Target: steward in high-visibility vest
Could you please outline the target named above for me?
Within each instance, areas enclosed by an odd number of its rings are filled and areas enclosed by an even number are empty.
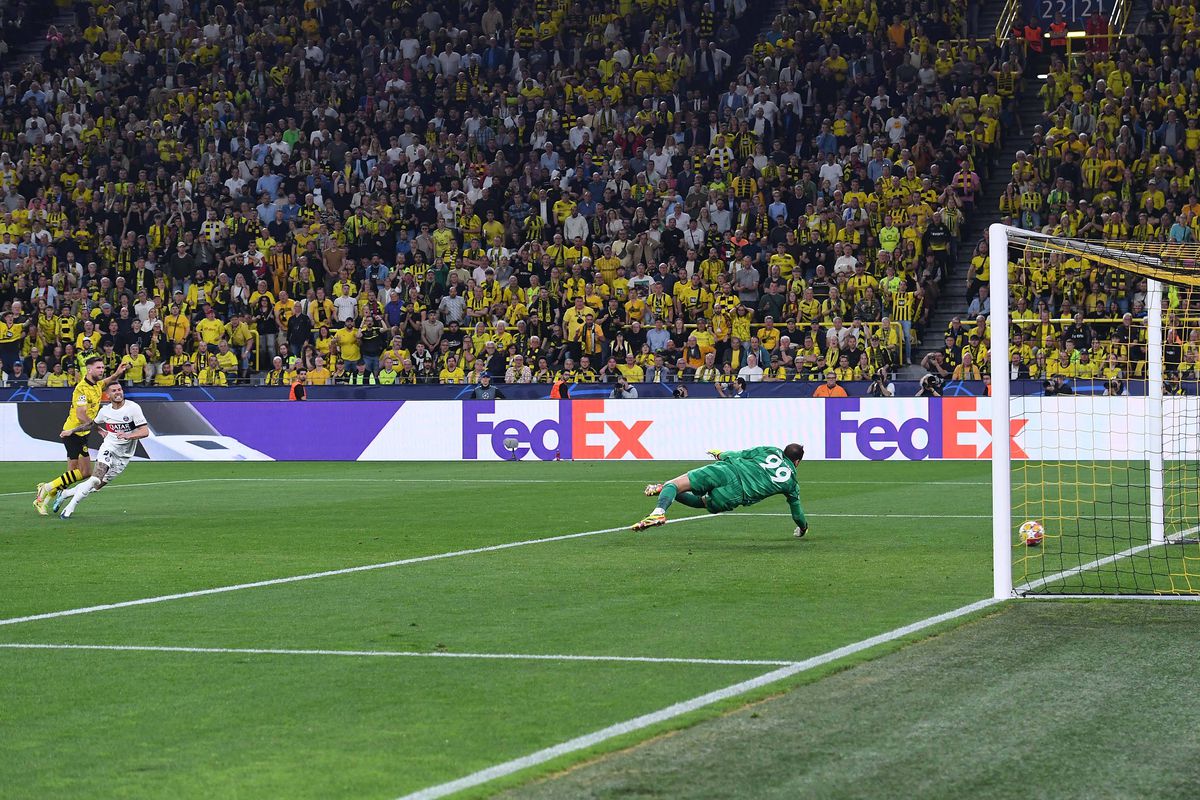
[[[1052,48],[1066,48],[1068,25],[1061,14],[1057,14],[1055,20],[1049,25],[1050,39],[1050,44]]]
[[[1043,52],[1043,30],[1040,25],[1035,19],[1026,24],[1024,28],[1024,35],[1028,49],[1039,54]]]

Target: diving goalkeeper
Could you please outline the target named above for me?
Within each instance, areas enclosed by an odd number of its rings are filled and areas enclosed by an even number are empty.
[[[783,495],[787,500],[792,518],[796,525],[793,535],[798,538],[804,536],[808,529],[808,522],[800,501],[796,470],[804,455],[804,447],[793,442],[782,449],[767,446],[738,451],[707,451],[717,462],[691,471],[664,484],[650,484],[645,489],[646,496],[659,496],[657,507],[644,519],[632,526],[632,530],[639,531],[667,523],[666,511],[676,500],[690,507],[707,509],[711,513],[720,513],[742,506],[749,506],[774,495]]]

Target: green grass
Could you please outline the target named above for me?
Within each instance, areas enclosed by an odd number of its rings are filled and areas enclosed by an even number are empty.
[[[1189,798],[1200,783],[1200,737],[1193,720],[1194,644],[1200,634],[1200,618],[1192,604],[1041,602],[1011,604],[998,614],[764,702],[506,795],[505,800],[681,798],[753,797],[759,799],[890,797],[951,798]]]
[[[953,492],[966,507],[984,507],[988,491],[979,465],[813,465],[804,467],[804,500],[814,519],[808,539],[796,541],[782,501],[752,509],[781,516],[730,515],[676,524],[640,535],[625,531],[314,580],[0,627],[0,642],[686,657],[799,660],[977,600],[989,591],[989,533],[984,522],[943,527],[927,516],[883,518],[879,514],[930,514],[939,493]],[[109,796],[396,797],[769,671],[769,666],[503,661],[0,649],[5,701],[0,716],[0,783],[17,796],[80,796],[102,785]],[[82,503],[70,524],[33,514],[28,496],[0,497],[6,567],[0,619],[631,524],[650,507],[640,488],[686,469],[683,464],[289,464],[189,465],[137,463],[116,484]],[[22,491],[55,467],[10,464],[0,472],[9,491]]]
[[[1013,471],[1013,527],[1028,518],[1043,521],[1047,536],[1042,546],[1030,548],[1014,545],[1014,583],[1019,585],[1043,579],[1101,559],[1141,547],[1149,541],[1149,510],[1148,465],[1144,462],[1016,462]],[[1168,545],[1131,553],[1111,563],[1055,580],[1034,591],[1038,593],[1200,594],[1200,546],[1192,543]],[[1165,533],[1195,538],[1200,530],[1200,485],[1194,462],[1168,462],[1165,466]]]
[[[801,471],[803,499],[813,521],[809,537],[796,541],[782,501],[635,534],[625,530],[295,582],[0,626],[0,643],[640,657],[799,661],[976,601],[991,594],[988,464],[948,463],[805,464]],[[0,648],[0,785],[4,796],[396,798],[774,670],[767,665]],[[684,464],[204,464],[134,463],[115,485],[85,500],[70,523],[35,515],[28,494],[0,494],[1,619],[626,526],[649,509],[640,487],[690,468]],[[788,688],[823,685],[835,671],[899,649],[919,634],[467,792],[481,797],[660,734],[706,720]],[[10,464],[0,467],[0,488],[24,493],[57,465]],[[863,774],[876,750],[838,749],[847,774]],[[686,796],[689,786],[671,777],[656,796]],[[1106,637],[1096,637],[1096,659],[1111,662]],[[880,725],[854,710],[845,726]],[[942,690],[938,679],[923,687],[930,703]],[[711,796],[759,796],[736,790]],[[673,518],[694,513],[677,505]]]

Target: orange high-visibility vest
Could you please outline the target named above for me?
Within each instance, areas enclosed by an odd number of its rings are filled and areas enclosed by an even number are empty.
[[[1043,30],[1036,22],[1031,25],[1027,24],[1024,30],[1027,47],[1032,50],[1039,53],[1043,52]]]
[[[1054,22],[1049,25],[1050,31],[1050,43],[1052,47],[1065,47],[1067,42],[1067,36],[1068,26],[1066,22]]]

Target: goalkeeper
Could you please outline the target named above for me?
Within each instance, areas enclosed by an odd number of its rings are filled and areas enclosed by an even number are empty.
[[[782,449],[767,446],[738,451],[707,451],[717,462],[691,471],[664,484],[650,484],[645,489],[646,496],[659,496],[657,507],[644,519],[632,526],[632,530],[639,531],[666,523],[666,510],[677,500],[690,507],[707,509],[711,513],[719,513],[754,504],[774,495],[783,495],[787,500],[792,517],[796,525],[793,535],[800,538],[808,531],[808,522],[800,501],[796,470],[804,455],[804,447],[793,442]]]

